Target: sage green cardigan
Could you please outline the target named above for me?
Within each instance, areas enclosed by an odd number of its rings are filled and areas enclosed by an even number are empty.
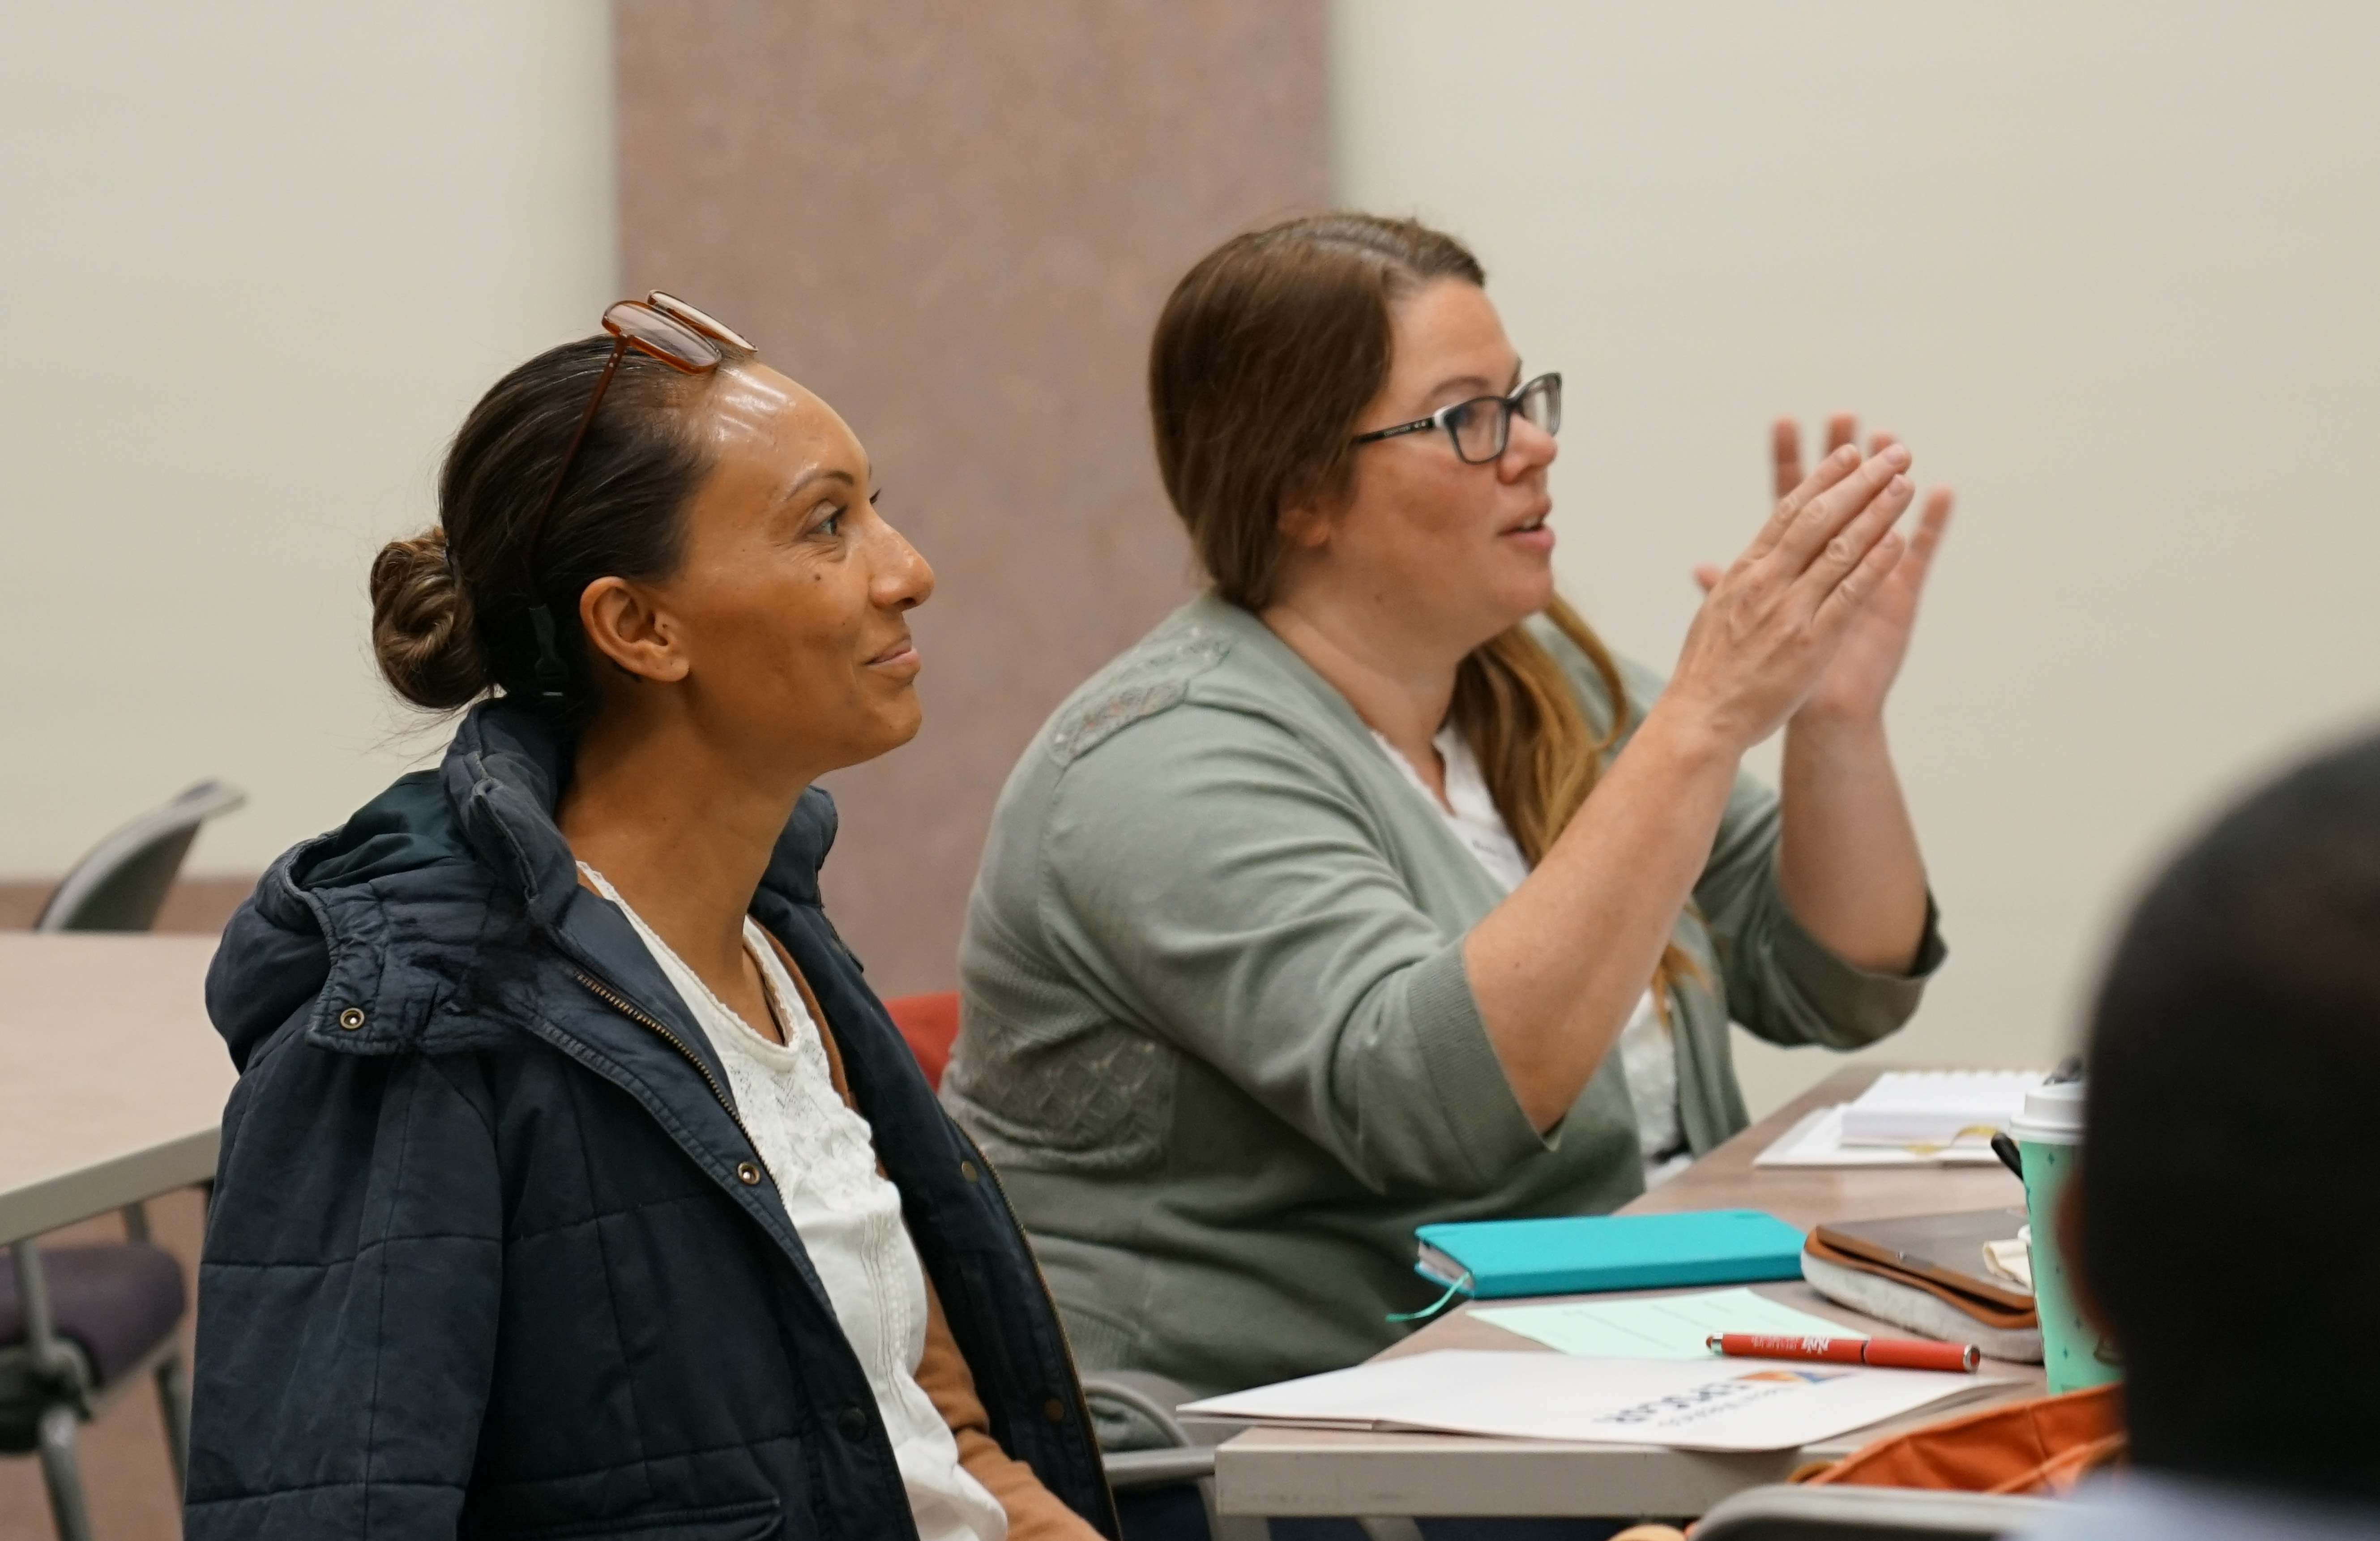
[[[1437,1220],[1609,1211],[1641,1193],[1640,1151],[1620,1055],[1609,1055],[1557,1129],[1541,1136],[1517,1104],[1487,1037],[1463,968],[1463,938],[1505,895],[1381,749],[1347,701],[1250,613],[1210,595],[1192,601],[1072,695],[1033,740],[998,802],[962,945],[963,1026],[944,1083],[943,1100],[994,1162],[1037,1249],[1085,1368],[1154,1371],[1204,1394],[1345,1366],[1402,1335],[1386,1316],[1427,1304],[1435,1293],[1412,1272],[1415,1226]],[[1768,788],[1740,777],[1690,906],[1673,934],[1704,977],[1680,982],[1674,1015],[1683,1131],[1699,1155],[1747,1122],[1730,1058],[1729,1018],[1779,1044],[1865,1045],[1902,1025],[1944,952],[1930,920],[1913,977],[1865,973],[1833,955],[1791,917],[1777,887],[1778,801]],[[1609,702],[1585,657],[1541,625],[1595,723],[1609,722]],[[1632,722],[1659,683],[1630,671]]]

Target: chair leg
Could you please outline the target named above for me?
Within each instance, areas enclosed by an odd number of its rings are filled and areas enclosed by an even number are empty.
[[[94,1541],[77,1458],[77,1416],[72,1407],[55,1403],[42,1412],[38,1425],[38,1447],[55,1527],[59,1541]]]
[[[1197,1483],[1206,1513],[1209,1541],[1269,1541],[1269,1523],[1262,1516],[1222,1515],[1218,1509],[1212,1479]]]
[[[178,1348],[157,1366],[154,1376],[177,1496],[186,1494],[189,1432],[189,1390],[188,1376]]]
[[[1357,1523],[1369,1541],[1422,1541],[1422,1533],[1414,1519],[1401,1517],[1371,1517],[1360,1519]]]

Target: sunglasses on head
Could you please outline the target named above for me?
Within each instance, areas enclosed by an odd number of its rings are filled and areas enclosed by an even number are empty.
[[[661,291],[651,291],[644,301],[622,300],[606,309],[601,325],[616,339],[547,491],[533,518],[521,551],[524,587],[532,599],[537,599],[536,556],[552,510],[595,416],[625,353],[632,348],[689,376],[712,373],[726,360],[728,346],[746,354],[758,351],[748,340],[698,309]],[[567,671],[561,659],[550,607],[540,599],[528,611],[538,648],[535,675],[540,699],[561,700],[567,683]]]

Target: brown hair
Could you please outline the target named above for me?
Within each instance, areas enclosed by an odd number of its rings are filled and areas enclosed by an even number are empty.
[[[558,494],[534,554],[519,550],[615,344],[608,334],[561,345],[514,369],[485,394],[459,429],[443,463],[439,482],[440,525],[383,546],[370,569],[373,645],[381,672],[400,696],[420,708],[448,711],[497,689],[539,706],[576,727],[591,716],[600,698],[577,612],[578,595],[599,576],[656,579],[674,569],[682,552],[682,511],[709,467],[682,424],[684,405],[713,376],[688,376],[633,348],[626,350]],[[550,608],[567,679],[558,705],[546,706],[535,676],[538,648],[529,612],[540,602]]]
[[[1193,267],[1168,298],[1152,339],[1148,382],[1157,456],[1165,489],[1218,595],[1253,612],[1270,602],[1282,547],[1277,521],[1292,502],[1342,500],[1351,492],[1358,417],[1388,381],[1392,358],[1394,304],[1433,281],[1450,278],[1485,287],[1486,273],[1475,256],[1454,237],[1415,221],[1339,212],[1295,219],[1229,240]],[[1629,715],[1625,687],[1610,653],[1571,606],[1556,598],[1543,617],[1584,654],[1605,686],[1613,717],[1600,732],[1591,725],[1563,668],[1524,622],[1475,649],[1459,665],[1451,717],[1475,755],[1496,806],[1532,867],[1540,861],[1588,795]],[[1656,1000],[1667,1018],[1669,987],[1695,965],[1670,943],[1655,976]]]

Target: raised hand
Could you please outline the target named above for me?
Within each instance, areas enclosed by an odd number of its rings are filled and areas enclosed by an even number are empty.
[[[1905,658],[1924,587],[1950,518],[1954,499],[1951,488],[1938,484],[1927,490],[1904,555],[1862,607],[1800,710],[1811,717],[1864,721],[1877,718]],[[1772,432],[1774,486],[1780,504],[1803,483],[1802,436],[1798,423],[1790,417],[1778,419]],[[1841,412],[1829,418],[1827,437],[1829,455],[1856,450],[1858,429],[1854,415]],[[1870,435],[1867,455],[1871,459],[1899,443],[1897,436],[1885,430]],[[1722,570],[1713,564],[1694,569],[1697,581],[1707,594],[1718,580]]]
[[[1903,471],[1909,452],[1894,444],[1867,458],[1847,443],[1837,448],[1780,498],[1769,521],[1730,568],[1704,575],[1708,596],[1691,626],[1664,700],[1716,732],[1735,754],[1769,734],[1803,708],[1833,665],[1852,628],[1903,560],[1904,543],[1892,528],[1915,494]]]
[[[1803,709],[1811,714],[1855,720],[1878,717],[1906,656],[1924,587],[1950,519],[1954,498],[1950,487],[1937,483],[1926,491],[1903,559],[1865,606]],[[1799,426],[1788,417],[1774,425],[1772,443],[1779,497],[1802,481]],[[1857,443],[1857,420],[1852,414],[1839,412],[1828,419],[1828,439],[1829,452]],[[1899,443],[1895,434],[1879,430],[1870,435],[1868,454],[1874,455]]]

